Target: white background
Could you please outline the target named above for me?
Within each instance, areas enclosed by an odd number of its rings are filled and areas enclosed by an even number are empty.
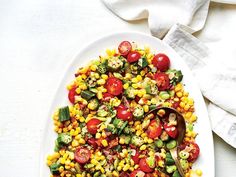
[[[81,47],[99,37],[108,33],[131,30],[149,33],[147,22],[143,21],[128,23],[120,19],[107,10],[100,1],[90,0],[39,0],[35,1],[25,0],[0,0],[0,108],[0,177],[33,177],[38,176],[40,141],[46,119],[50,119],[47,115],[53,96],[68,63]],[[225,143],[218,137],[214,134],[215,151],[216,177],[234,177],[236,173],[236,150]],[[209,24],[220,24],[220,30],[227,21],[229,30],[236,26],[236,21],[230,21],[230,15],[226,16],[225,21],[218,17],[224,17],[224,15],[236,10],[236,6],[225,6],[212,4],[209,18],[207,22],[206,30]],[[199,36],[204,42],[211,43],[212,36],[208,37],[209,31],[205,30]],[[227,45],[235,45],[235,41],[230,41],[233,43]],[[215,32],[220,32],[216,28]]]

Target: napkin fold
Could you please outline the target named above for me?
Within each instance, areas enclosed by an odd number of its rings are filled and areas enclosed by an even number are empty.
[[[104,4],[112,11],[117,15],[123,19],[129,21],[144,19],[148,19],[149,28],[153,36],[155,36],[159,38],[163,38],[168,31],[174,24],[179,23],[189,27],[192,33],[199,30],[203,28],[207,16],[209,4],[209,0],[197,0],[191,1],[175,0],[174,2],[171,0],[103,0]]]
[[[217,134],[225,141],[236,149],[236,94],[233,93],[236,88],[236,67],[232,67],[230,68],[221,63],[216,60],[219,56],[217,56],[215,51],[211,51],[206,47],[207,46],[191,34],[203,28],[208,14],[209,0],[201,0],[191,1],[175,0],[175,3],[171,0],[103,0],[106,6],[117,15],[123,19],[129,21],[143,19],[148,19],[149,27],[152,35],[162,39],[164,37],[163,41],[172,47],[184,60],[192,72],[198,82],[202,93],[208,103],[207,106],[208,111],[211,122],[212,130]]]
[[[222,138],[222,139],[235,148],[236,148],[236,94],[234,94],[236,87],[236,70],[230,69],[217,62],[216,58],[219,57],[214,54],[214,51],[210,51],[206,45],[189,33],[183,25],[178,24],[173,26],[163,40],[165,42],[173,48],[184,60],[192,72],[198,83],[200,88],[203,95],[209,102],[207,106],[209,117],[211,121],[212,130]]]

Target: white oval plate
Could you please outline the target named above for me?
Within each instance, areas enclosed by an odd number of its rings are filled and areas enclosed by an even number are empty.
[[[52,117],[54,110],[58,107],[64,106],[69,104],[67,97],[68,93],[66,89],[66,85],[72,81],[75,73],[79,67],[86,65],[90,59],[95,59],[108,48],[116,48],[120,42],[124,40],[133,41],[142,46],[146,44],[150,46],[153,51],[166,53],[168,55],[171,61],[171,67],[179,69],[183,72],[184,77],[183,82],[186,84],[185,89],[195,101],[196,115],[198,116],[198,120],[195,126],[195,130],[199,133],[196,140],[200,148],[200,156],[196,162],[193,168],[200,168],[203,172],[203,176],[210,177],[214,177],[214,153],[212,133],[210,124],[205,104],[203,98],[199,89],[190,71],[182,59],[174,50],[157,38],[140,33],[128,32],[118,33],[106,36],[99,39],[91,43],[81,50],[73,59],[63,78],[57,91],[50,110],[47,121],[42,142],[40,165],[40,177],[45,177],[50,175],[49,169],[45,163],[45,159],[48,154],[53,152],[54,146],[54,142],[56,138],[56,134],[53,130],[53,122]]]

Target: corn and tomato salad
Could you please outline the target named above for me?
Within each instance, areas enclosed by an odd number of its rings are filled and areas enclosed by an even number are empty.
[[[184,171],[186,177],[194,176],[201,176],[203,172],[199,169],[192,169],[192,165],[198,158],[200,151],[199,147],[195,141],[197,134],[194,130],[194,124],[197,119],[194,109],[194,101],[185,90],[182,82],[183,76],[182,72],[171,67],[171,60],[174,60],[163,53],[156,53],[147,46],[141,48],[135,42],[124,41],[119,44],[118,49],[107,49],[103,56],[99,56],[97,60],[92,61],[86,66],[78,69],[72,82],[67,86],[68,92],[68,106],[64,106],[56,110],[53,116],[54,130],[57,134],[54,151],[53,153],[47,156],[47,163],[51,172],[51,177],[144,177],[179,177],[180,174],[171,154],[170,150],[178,146],[178,155],[180,164]],[[176,139],[179,133],[176,127],[177,126],[176,115],[172,113],[168,114],[164,110],[160,109],[156,114],[149,114],[150,111],[160,106],[173,108],[183,115],[186,123],[186,133],[182,144],[177,146]]]

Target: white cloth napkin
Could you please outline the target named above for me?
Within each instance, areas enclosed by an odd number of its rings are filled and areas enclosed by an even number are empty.
[[[175,0],[173,3],[173,0],[103,0],[106,6],[117,15],[123,19],[129,21],[144,19],[148,19],[149,27],[152,34],[153,35],[159,38],[162,38],[174,24],[179,23],[190,27],[192,33],[203,28],[207,16],[209,4],[209,0]]]
[[[229,144],[236,148],[236,94],[233,93],[236,88],[236,60],[235,63],[235,67],[231,66],[230,68],[219,62],[217,63],[219,56],[219,52],[215,55],[215,51],[211,51],[199,40],[192,35],[192,33],[203,28],[208,11],[209,1],[207,0],[186,1],[176,0],[174,3],[170,0],[148,0],[144,1],[136,0],[103,0],[106,6],[116,14],[126,20],[135,20],[148,18],[149,25],[152,35],[160,38],[164,37],[163,41],[170,45],[185,61],[193,73],[199,84],[201,90],[208,103],[207,106],[210,119],[213,131]]]

